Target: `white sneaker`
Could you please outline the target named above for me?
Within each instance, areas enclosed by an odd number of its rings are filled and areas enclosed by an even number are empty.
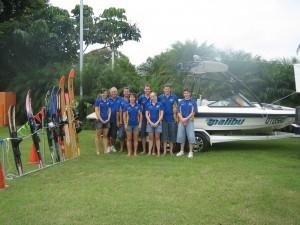
[[[189,152],[188,157],[189,158],[193,158],[193,152]]]
[[[178,152],[176,155],[177,157],[185,155],[184,154],[184,152],[182,151]]]
[[[114,152],[118,152],[117,151],[114,146],[110,146],[110,151],[116,153]]]
[[[112,148],[108,147],[106,153],[105,151],[106,154],[110,153],[111,149]]]

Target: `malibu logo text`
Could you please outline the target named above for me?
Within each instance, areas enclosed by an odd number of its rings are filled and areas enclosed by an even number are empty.
[[[244,118],[229,118],[223,119],[209,118],[211,119],[207,119],[207,125],[210,126],[222,125],[223,126],[238,126],[243,124],[245,120]]]

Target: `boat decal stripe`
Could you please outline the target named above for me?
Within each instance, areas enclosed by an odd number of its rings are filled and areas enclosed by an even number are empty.
[[[264,117],[264,118],[268,116],[269,117],[290,117],[295,118],[295,115],[293,114],[268,114],[250,113],[203,113],[199,112],[201,113],[196,113],[195,117],[199,118],[216,117],[232,117],[239,118],[260,117]]]

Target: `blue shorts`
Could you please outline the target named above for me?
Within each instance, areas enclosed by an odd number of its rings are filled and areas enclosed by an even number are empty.
[[[110,128],[110,123],[109,122],[104,124],[104,122],[103,124],[100,120],[96,120],[95,124],[95,128],[97,129],[101,129]]]
[[[128,124],[126,131],[129,132],[137,132],[139,129],[138,125],[134,126],[129,126]]]
[[[177,126],[175,122],[169,122],[163,121],[162,124],[162,141],[165,142],[171,142],[175,143],[176,141],[177,130]]]
[[[177,138],[177,143],[185,143],[186,139],[186,135],[187,136],[189,144],[195,144],[195,138],[194,125],[194,121],[189,120],[187,123],[187,124],[185,127],[180,121],[178,125]]]
[[[157,127],[153,127],[149,124],[147,124],[147,128],[146,129],[147,133],[161,133],[162,131],[162,126],[160,123]]]

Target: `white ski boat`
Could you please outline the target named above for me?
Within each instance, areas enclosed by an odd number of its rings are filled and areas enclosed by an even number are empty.
[[[198,112],[195,116],[195,130],[203,129],[210,133],[227,133],[231,131],[237,133],[266,133],[281,129],[294,123],[295,119],[295,109],[293,108],[276,105],[252,103],[241,94],[237,94],[223,100],[216,101],[198,100]]]

